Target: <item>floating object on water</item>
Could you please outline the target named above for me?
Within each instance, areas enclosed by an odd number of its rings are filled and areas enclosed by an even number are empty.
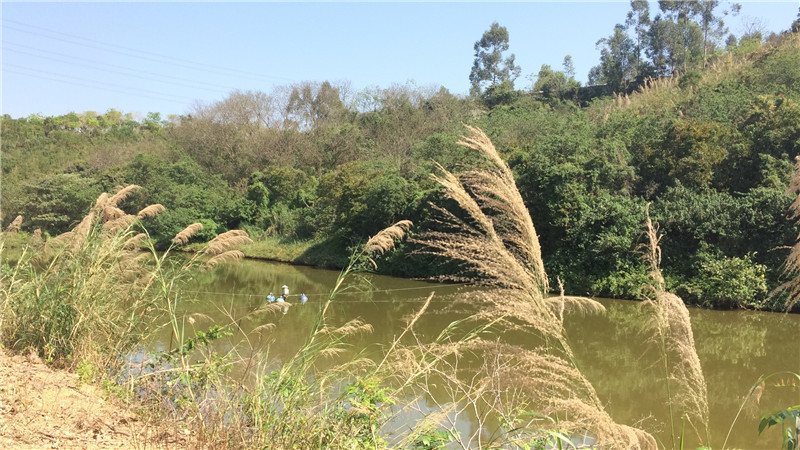
[[[276,301],[276,299],[273,293],[271,292],[267,295],[266,299],[268,303],[272,303]]]
[[[308,298],[304,293],[302,293],[299,298],[301,304],[305,304],[307,302]]]
[[[278,297],[277,300],[278,303],[283,303],[285,302],[285,298],[284,295],[282,295]]]

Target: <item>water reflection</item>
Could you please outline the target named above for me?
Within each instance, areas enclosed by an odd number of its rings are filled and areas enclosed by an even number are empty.
[[[217,344],[219,351],[235,350],[245,355],[269,349],[270,362],[277,365],[294,355],[308,336],[327,294],[336,281],[339,272],[256,261],[244,261],[235,265],[223,265],[192,282],[184,291],[194,300],[184,305],[186,313],[197,317],[193,327],[201,331],[213,324],[236,323],[239,332]],[[566,323],[568,336],[580,368],[593,384],[612,417],[620,423],[638,425],[657,435],[662,442],[669,443],[668,425],[662,421],[668,416],[663,367],[644,333],[646,313],[638,302],[601,300],[608,310],[602,315],[568,317]],[[760,376],[783,370],[800,371],[800,350],[797,345],[800,316],[748,311],[713,311],[690,309],[696,344],[708,385],[711,437],[713,446],[720,446],[743,397]],[[417,311],[431,291],[436,291],[434,302],[416,326],[420,339],[432,341],[449,323],[465,314],[446,309],[455,296],[463,295],[469,288],[378,276],[358,276],[339,294],[329,310],[328,321],[338,326],[352,319],[359,318],[372,325],[374,332],[351,340],[353,351],[379,354],[403,328],[408,317]],[[756,417],[750,415],[740,419],[729,443],[733,447],[754,449],[778,447],[779,439],[773,429],[759,437]],[[798,391],[785,387],[767,386],[761,404],[762,413],[797,403]],[[286,312],[279,308],[264,309],[267,293],[279,294],[282,285],[288,285],[291,291]],[[443,391],[440,398],[421,398],[411,403],[424,413],[436,410],[448,396]],[[476,413],[458,418],[459,429],[468,432],[475,430],[479,423]],[[169,333],[165,330],[153,338],[150,349],[166,349],[169,345]],[[300,292],[309,296],[306,305],[299,301]],[[406,425],[401,420],[395,424],[399,434]]]

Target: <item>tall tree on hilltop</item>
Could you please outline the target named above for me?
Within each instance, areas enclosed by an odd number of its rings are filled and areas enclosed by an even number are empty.
[[[670,72],[673,73],[680,68],[684,72],[696,63],[703,51],[703,34],[699,25],[693,20],[699,11],[699,4],[697,0],[689,1],[659,0],[659,8],[666,17],[662,22],[664,34],[661,36],[666,42],[669,54],[670,66]],[[665,22],[669,22],[668,27]]]
[[[565,55],[562,65],[564,70],[564,74],[565,74],[567,78],[574,78],[575,74],[575,70],[571,55]]]
[[[520,75],[521,68],[515,65],[515,57],[513,53],[504,59],[503,54],[509,47],[509,35],[507,29],[494,22],[491,26],[474,45],[475,56],[474,63],[469,78],[471,85],[470,94],[480,96],[488,88],[508,82],[512,89],[514,80]]]
[[[637,76],[637,69],[635,65],[635,43],[625,34],[623,25],[618,24],[610,37],[601,39],[597,42],[597,46],[601,48],[601,57],[600,64],[592,68],[589,74],[589,84],[606,84],[617,91],[625,91],[629,84]]]
[[[677,39],[672,39],[674,46],[674,60],[678,60],[684,71],[697,64],[701,52],[703,66],[709,54],[713,52],[718,43],[727,31],[724,22],[723,17],[731,13],[737,14],[742,6],[734,3],[729,10],[718,11],[721,2],[717,0],[659,0],[659,8],[675,25]]]
[[[641,56],[643,48],[647,39],[647,35],[648,29],[651,23],[649,13],[649,4],[647,0],[631,0],[631,11],[628,12],[625,26],[633,30],[635,41],[635,52],[634,50],[635,59],[634,63],[637,70],[641,72],[642,66]]]

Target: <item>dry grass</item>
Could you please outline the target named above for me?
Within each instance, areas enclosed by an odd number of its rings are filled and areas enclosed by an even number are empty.
[[[458,174],[451,173],[439,167],[441,174],[432,177],[443,187],[446,197],[458,205],[458,209],[450,210],[433,205],[439,213],[438,230],[423,233],[416,241],[427,248],[423,252],[462,263],[463,273],[448,278],[458,280],[477,278],[478,282],[495,289],[473,294],[469,299],[479,310],[468,321],[480,324],[478,329],[516,330],[538,336],[528,341],[542,344],[528,348],[483,339],[476,333],[458,340],[446,339],[431,345],[418,344],[419,352],[435,355],[434,361],[427,366],[410,364],[411,356],[399,359],[397,363],[410,372],[405,375],[410,379],[416,374],[428,383],[434,375],[450,387],[454,402],[464,404],[476,410],[483,410],[487,404],[501,417],[512,415],[511,407],[516,404],[526,405],[529,411],[548,417],[554,422],[547,427],[578,436],[589,434],[602,446],[617,448],[656,448],[656,440],[646,432],[615,423],[605,411],[594,389],[575,364],[572,351],[566,339],[563,323],[563,312],[570,305],[597,311],[603,307],[590,299],[561,296],[552,300],[547,298],[548,284],[535,227],[515,183],[513,175],[488,138],[480,129],[467,126],[468,134],[460,143],[479,152],[487,159],[487,167]],[[471,354],[488,362],[482,370],[470,373],[459,365],[459,359]],[[520,437],[524,440],[546,431],[527,418],[521,428],[529,431]],[[471,442],[461,442],[462,446],[483,446],[478,435]],[[507,443],[514,443],[514,433],[507,435]]]
[[[389,227],[381,231],[369,239],[365,245],[365,250],[369,253],[378,253],[382,254],[394,248],[395,241],[403,238],[406,232],[414,225],[410,220],[402,220]]]
[[[232,230],[219,234],[208,243],[208,246],[203,253],[209,256],[213,256],[220,255],[239,246],[253,242],[248,236],[246,232],[242,230]],[[179,237],[176,235],[175,240]]]
[[[675,412],[686,418],[701,440],[708,442],[708,424],[709,412],[706,382],[696,350],[689,312],[681,298],[665,290],[664,279],[660,269],[661,251],[659,244],[661,237],[650,219],[648,211],[645,224],[645,236],[647,241],[639,247],[643,257],[649,268],[650,287],[651,297],[645,299],[645,305],[650,307],[652,314],[648,327],[652,341],[658,346],[663,361],[670,412],[670,422],[674,435]]]
[[[6,229],[6,232],[13,233],[19,232],[20,231],[20,227],[23,220],[23,217],[19,214],[8,226]]]
[[[779,294],[786,294],[786,300],[784,306],[786,311],[791,310],[800,300],[800,235],[799,235],[784,263],[783,275],[789,279],[777,287],[769,296],[767,300]],[[787,194],[799,195],[790,206],[791,213],[790,218],[796,221],[796,224],[800,225],[800,157],[797,157],[794,172],[787,189]]]
[[[138,219],[142,219],[150,217],[153,217],[159,213],[164,211],[165,207],[160,204],[155,204],[148,206],[138,212],[137,217]]]
[[[177,234],[172,240],[173,243],[181,245],[185,245],[194,234],[199,231],[203,229],[203,225],[200,223],[193,223]]]

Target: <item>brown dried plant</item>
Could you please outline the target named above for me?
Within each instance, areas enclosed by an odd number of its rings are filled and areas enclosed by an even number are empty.
[[[138,219],[142,219],[150,217],[153,217],[159,213],[164,211],[165,207],[160,204],[153,204],[144,208],[138,212],[137,217]]]
[[[652,316],[648,323],[650,338],[659,348],[663,362],[670,413],[671,436],[675,436],[675,406],[679,409],[680,415],[686,418],[697,434],[699,438],[708,441],[708,426],[709,410],[707,396],[707,386],[695,345],[689,312],[681,298],[674,294],[666,291],[664,280],[660,267],[661,251],[659,244],[661,238],[649,215],[648,203],[645,225],[645,233],[646,242],[640,245],[639,249],[649,269],[648,276],[650,280],[649,290],[651,295],[645,298],[645,305],[649,306]]]
[[[453,386],[452,392],[461,392],[463,396],[456,400],[473,404],[485,396],[475,391],[474,386],[493,386],[494,395],[519,395],[525,398],[534,412],[557,419],[556,429],[578,435],[587,433],[595,438],[598,445],[616,448],[656,448],[656,442],[652,436],[641,430],[615,423],[605,410],[593,387],[574,363],[573,353],[566,339],[563,323],[563,312],[569,305],[596,310],[602,309],[601,304],[589,299],[564,296],[548,299],[548,281],[541,255],[541,249],[533,222],[518,190],[512,173],[487,136],[478,128],[467,126],[468,134],[460,143],[481,153],[487,161],[486,167],[457,174],[450,173],[439,165],[440,174],[432,178],[443,187],[446,198],[458,205],[454,211],[433,205],[439,213],[438,230],[424,232],[413,241],[424,246],[423,252],[461,263],[464,272],[444,278],[461,281],[472,281],[495,289],[474,293],[469,297],[478,310],[470,319],[505,331],[516,330],[537,335],[540,344],[532,349],[475,338],[436,343],[423,350],[437,355],[429,369],[418,368],[417,373],[435,372]],[[483,374],[467,374],[458,364],[458,358],[472,353],[486,360],[498,360],[498,367]],[[408,370],[414,370],[415,365],[407,365]],[[465,384],[464,379],[473,380]]]
[[[790,252],[784,263],[783,270],[783,275],[789,279],[780,285],[769,294],[768,300],[779,294],[786,294],[786,299],[784,305],[786,311],[790,311],[800,300],[800,235],[798,235],[795,243],[791,248]],[[797,195],[797,197],[790,206],[791,213],[789,218],[795,220],[796,224],[800,225],[800,156],[797,156],[795,162],[794,172],[787,189],[787,194]]]
[[[132,185],[127,186],[120,189],[112,196],[108,197],[107,202],[107,206],[113,207],[117,207],[120,202],[124,200],[132,194],[136,190],[140,189],[141,187],[137,185]]]
[[[364,250],[369,253],[378,253],[382,254],[389,250],[393,249],[396,240],[402,239],[406,232],[414,225],[410,220],[402,220],[389,227],[382,230],[374,236],[370,238],[364,246]]]
[[[245,244],[254,242],[248,237],[246,232],[242,230],[231,230],[218,235],[209,242],[204,254],[210,256],[216,256]]]
[[[177,234],[172,240],[173,243],[181,245],[185,245],[194,234],[199,231],[203,229],[203,225],[200,223],[193,223]]]
[[[23,217],[19,215],[7,226],[6,231],[10,233],[15,233],[20,231],[20,227],[23,220]]]
[[[212,268],[221,263],[234,261],[238,261],[244,258],[244,254],[238,250],[230,250],[223,253],[217,255],[211,258],[205,263],[208,268]]]

